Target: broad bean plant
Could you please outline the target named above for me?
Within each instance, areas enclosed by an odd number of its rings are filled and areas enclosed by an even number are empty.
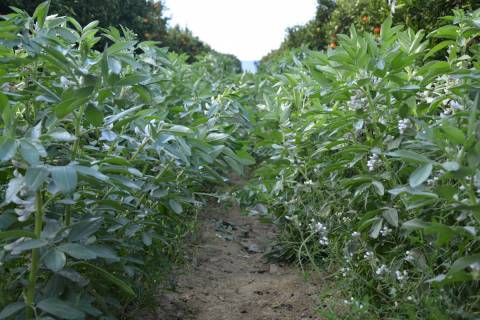
[[[222,56],[210,54],[191,64],[186,64],[187,56],[170,53],[153,42],[139,42],[130,30],[117,28],[99,29],[94,21],[83,27],[73,18],[48,14],[49,2],[44,2],[31,16],[19,9],[1,18],[0,27],[0,319],[111,319],[127,314],[132,301],[146,298],[145,294],[157,289],[159,276],[167,274],[169,265],[177,258],[180,242],[191,229],[195,214],[215,185],[225,183],[227,172],[242,174],[244,166],[254,163],[243,142],[248,131],[251,111],[233,100],[231,87],[235,78],[230,65]]]
[[[262,97],[257,100],[257,122],[252,131],[255,142],[254,151],[259,163],[241,196],[255,214],[271,213],[282,231],[273,258],[296,260],[302,267],[309,263],[316,269],[332,271],[344,298],[329,300],[339,302],[322,311],[327,318],[356,319],[477,319],[480,315],[480,79],[479,57],[480,11],[471,12],[455,11],[453,16],[444,18],[445,25],[428,35],[385,22],[379,34],[359,33],[352,27],[349,35],[338,36],[339,47],[323,52],[302,49],[290,52],[264,66]]]

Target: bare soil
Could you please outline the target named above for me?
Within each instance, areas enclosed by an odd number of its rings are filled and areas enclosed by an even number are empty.
[[[176,290],[170,293],[163,290],[159,298],[156,315],[150,319],[175,320],[296,320],[319,319],[314,310],[319,304],[318,297],[321,290],[320,280],[305,279],[299,270],[293,266],[268,262],[265,257],[275,236],[275,227],[269,224],[262,224],[257,217],[241,216],[238,208],[226,210],[214,208],[202,214],[198,239],[192,245],[192,262],[176,275]]]

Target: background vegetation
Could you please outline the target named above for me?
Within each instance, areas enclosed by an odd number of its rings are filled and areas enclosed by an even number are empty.
[[[57,14],[74,17],[82,26],[94,21],[99,21],[99,27],[106,28],[113,26],[118,28],[122,26],[131,30],[136,33],[138,39],[157,41],[163,47],[167,47],[172,51],[187,54],[189,63],[194,61],[197,56],[214,52],[209,45],[203,42],[192,34],[190,30],[178,26],[168,27],[168,19],[165,15],[166,8],[162,1],[142,0],[113,0],[109,1],[85,0],[51,0],[50,5],[50,11]],[[44,1],[41,0],[5,0],[0,3],[0,14],[5,14],[11,12],[11,6],[23,9],[32,14],[37,6]],[[234,56],[225,55],[237,66],[238,70],[241,70],[241,62]],[[104,44],[102,40],[97,47],[103,48]]]
[[[318,0],[317,11],[314,19],[302,26],[295,26],[287,29],[285,40],[279,48],[263,58],[262,62],[268,61],[272,57],[290,49],[306,46],[311,49],[321,50],[331,46],[337,46],[337,34],[347,33],[352,23],[360,31],[380,32],[380,26],[393,10],[394,24],[403,24],[416,30],[424,29],[427,33],[447,22],[440,20],[441,17],[449,15],[455,9],[473,10],[479,8],[480,4],[477,0],[371,0]]]

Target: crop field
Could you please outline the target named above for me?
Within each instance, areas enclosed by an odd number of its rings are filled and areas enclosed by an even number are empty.
[[[50,14],[48,1],[29,12],[18,9],[0,19],[0,319],[142,319],[141,310],[154,308],[156,294],[178,267],[189,263],[189,247],[205,212],[214,206],[238,207],[242,214],[275,228],[272,247],[266,252],[267,260],[287,263],[304,275],[319,274],[328,279],[329,287],[319,294],[324,306],[313,306],[318,319],[480,319],[480,11],[456,10],[443,19],[443,25],[425,33],[405,27],[388,18],[371,32],[352,25],[345,34],[335,35],[335,44],[322,51],[305,47],[280,52],[261,64],[258,73],[239,73],[231,57],[211,51],[192,61],[187,55],[170,51],[152,40],[139,39],[132,30],[120,26],[102,27],[95,21],[82,25],[74,17]],[[250,246],[247,251],[264,254],[263,250]],[[304,277],[305,287],[314,278]]]

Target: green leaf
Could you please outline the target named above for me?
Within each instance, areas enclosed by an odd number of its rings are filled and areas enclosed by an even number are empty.
[[[85,319],[85,314],[81,311],[73,307],[69,304],[56,298],[48,298],[41,301],[37,304],[37,308],[42,310],[61,319],[72,320],[76,320]]]
[[[111,57],[107,57],[108,65],[110,72],[119,75],[122,69],[122,66],[120,62],[118,60]],[[112,47],[108,48],[111,49]]]
[[[450,25],[443,26],[439,28],[438,28],[429,34],[428,37],[442,38],[451,39],[455,40],[457,38],[458,34],[459,27],[452,25],[448,24]]]
[[[120,41],[113,44],[105,50],[107,51],[108,55],[110,55],[126,49],[132,49],[136,42],[134,41]]]
[[[58,187],[62,193],[67,194],[71,193],[76,189],[77,183],[77,172],[73,166],[49,166],[49,170],[52,175],[53,180]]]
[[[37,249],[45,246],[49,243],[47,241],[38,239],[31,239],[19,243],[12,246],[11,250],[12,254],[19,254],[25,251],[30,251],[28,250]]]
[[[88,101],[88,98],[71,98],[61,102],[61,103],[57,105],[55,109],[55,113],[59,118],[63,118],[69,114],[73,111],[78,107]]]
[[[456,260],[452,265],[448,273],[455,273],[463,270],[471,265],[476,263],[480,263],[480,254],[474,254],[474,255],[463,257]]]
[[[376,222],[372,225],[370,232],[370,237],[374,239],[378,238],[380,232],[383,224],[383,219],[379,218],[378,218]]]
[[[409,183],[412,188],[419,186],[428,179],[432,172],[433,166],[431,163],[428,163],[423,165],[418,168],[410,175],[409,179]]]
[[[102,173],[95,167],[87,167],[83,166],[75,165],[75,169],[76,169],[78,174],[83,175],[85,175],[93,177],[101,181],[105,181],[109,180],[109,177],[106,175]]]
[[[168,129],[169,132],[173,132],[187,134],[193,133],[192,129],[189,128],[185,126],[179,125],[174,125]]]
[[[100,217],[96,217],[98,218],[93,218],[75,223],[71,228],[68,238],[71,241],[78,241],[89,237],[99,230],[103,223],[103,219]]]
[[[25,237],[30,238],[36,238],[36,236],[33,232],[22,230],[7,230],[9,231],[4,231],[0,232],[0,239],[17,238]]]
[[[463,144],[465,141],[465,136],[462,130],[458,129],[458,128],[446,125],[442,125],[442,130],[450,141],[456,144]]]
[[[88,104],[86,108],[85,113],[86,119],[88,123],[95,127],[101,127],[103,124],[104,116],[104,112],[96,107],[92,104]]]
[[[59,250],[69,255],[74,258],[81,260],[88,260],[97,258],[97,255],[93,252],[87,247],[80,244],[74,243],[67,243],[61,245],[57,247],[58,249]]]
[[[183,212],[183,209],[180,203],[175,200],[171,199],[168,201],[169,205],[169,206],[175,213],[180,214]]]
[[[114,84],[117,86],[130,86],[139,84],[144,81],[150,78],[148,77],[150,76],[143,74],[129,74]]]
[[[407,221],[402,224],[402,228],[404,229],[411,230],[415,230],[427,228],[431,225],[419,219],[413,219],[408,221]]]
[[[51,1],[46,1],[37,6],[32,17],[32,18],[36,19],[37,22],[40,28],[43,28],[48,13],[50,2]]]
[[[400,158],[404,160],[408,160],[416,162],[431,162],[431,160],[423,155],[421,155],[415,152],[407,150],[398,150],[396,151],[387,153],[387,155],[393,157]]]
[[[247,151],[242,151],[244,150],[236,152],[237,160],[242,164],[246,166],[253,165],[257,162],[256,161],[255,158],[250,155]]]
[[[76,137],[64,129],[62,128],[55,128],[47,133],[47,135],[57,141],[71,142],[76,140]]]
[[[452,161],[448,161],[450,162],[444,162],[442,165],[442,166],[445,170],[450,172],[453,171],[458,171],[460,168],[460,166],[458,162]]]
[[[398,227],[399,225],[398,211],[396,209],[392,208],[389,208],[383,212],[383,216],[388,223],[394,227]]]
[[[105,246],[97,245],[89,245],[89,250],[96,254],[97,258],[111,259],[109,260],[119,261],[120,259],[116,253],[110,248]]]
[[[14,157],[16,153],[17,149],[17,143],[15,139],[5,136],[1,136],[0,139],[0,161],[7,161]]]
[[[66,257],[64,253],[58,250],[52,250],[47,253],[43,259],[45,266],[49,269],[54,272],[57,272],[63,269],[66,263]]]
[[[39,187],[41,187],[47,178],[49,174],[49,171],[44,167],[39,167],[41,166],[37,167],[29,167],[26,172],[25,177],[25,181],[28,188],[32,191],[37,191]]]
[[[55,113],[57,117],[62,118],[69,114],[81,105],[85,104],[89,99],[92,92],[94,88],[91,86],[85,87],[69,92],[59,104],[55,108]]]
[[[87,266],[95,271],[109,281],[120,288],[121,289],[127,294],[133,297],[137,296],[136,295],[132,288],[125,282],[114,275],[103,269],[97,266],[84,262],[82,262],[78,264],[81,264]]]
[[[11,226],[17,221],[16,214],[14,217],[14,215],[7,212],[2,212],[0,215],[0,231],[5,230],[7,230]],[[32,236],[27,236],[30,237]]]
[[[23,159],[33,166],[38,164],[39,163],[40,155],[38,151],[35,146],[23,138],[21,141],[20,139],[20,155],[21,153]]]
[[[23,302],[17,302],[7,305],[0,313],[0,319],[6,319],[14,315],[26,307],[26,304]]]
[[[428,51],[429,52],[425,55],[424,59],[428,59],[427,58],[432,56],[437,52],[451,45],[456,45],[456,42],[452,40],[446,40],[441,42]]]
[[[374,180],[373,182],[372,180],[372,185],[373,185],[375,190],[378,195],[383,196],[385,192],[385,190],[383,184],[381,182]]]

